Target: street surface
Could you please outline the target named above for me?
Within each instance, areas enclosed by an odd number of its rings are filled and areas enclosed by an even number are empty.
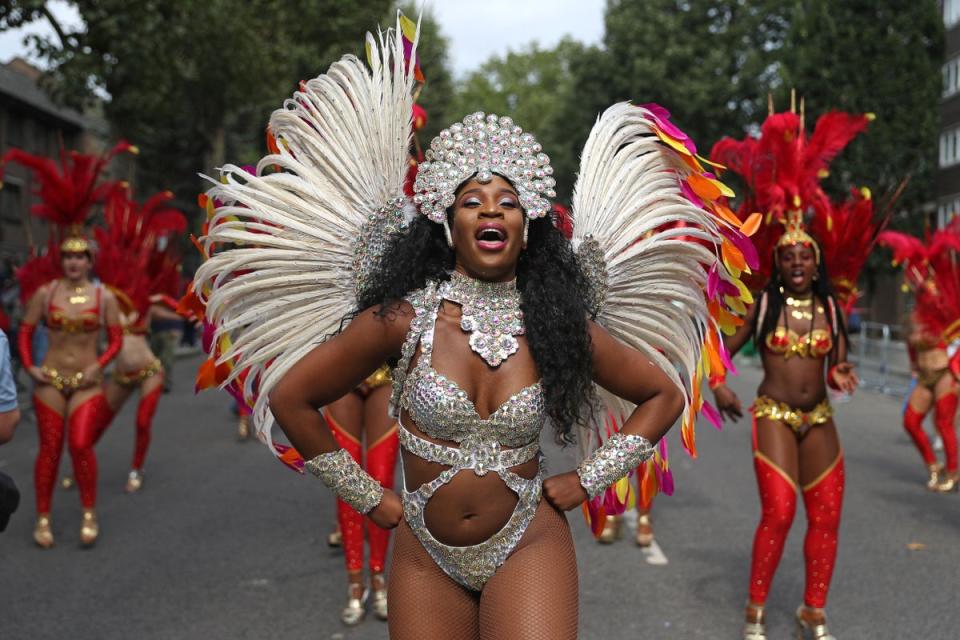
[[[16,478],[24,497],[0,543],[0,639],[140,640],[295,638],[361,640],[387,637],[386,625],[369,616],[360,627],[345,629],[337,617],[346,596],[342,555],[324,542],[334,523],[334,500],[317,480],[291,473],[256,442],[237,443],[229,398],[221,392],[192,393],[196,358],[178,361],[173,392],[161,398],[143,491],[132,496],[122,493],[133,445],[134,402],[129,403],[98,446],[100,540],[92,550],[79,549],[80,506],[76,490],[56,490],[53,517],[57,547],[46,552],[35,547],[31,538],[34,515],[32,467],[38,441],[31,413],[21,423],[13,442],[0,448],[0,468]],[[576,540],[581,580],[581,639],[738,639],[748,579],[750,547],[759,512],[746,419],[718,433],[706,423],[698,428],[700,459],[692,460],[682,452],[676,430],[669,435],[677,495],[658,499],[653,515],[660,551],[650,564],[629,535],[611,547],[594,543],[578,510],[568,514]],[[960,627],[960,495],[933,495],[924,490],[925,468],[900,427],[900,399],[864,392],[835,410],[846,453],[847,485],[839,558],[828,609],[830,627],[840,640],[957,639]],[[803,593],[802,539],[805,521],[802,502],[767,606],[771,639],[792,637],[792,615]],[[752,399],[760,371],[747,363],[732,384],[746,403]],[[573,468],[573,453],[546,446],[552,471]],[[65,450],[61,472],[72,470]]]

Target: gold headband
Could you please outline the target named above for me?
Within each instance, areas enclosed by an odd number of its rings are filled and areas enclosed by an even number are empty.
[[[66,238],[61,244],[60,249],[61,253],[90,253],[91,250],[89,242],[85,238],[76,236]]]
[[[803,212],[798,208],[787,211],[784,223],[785,231],[777,243],[777,248],[791,246],[795,244],[800,244],[811,247],[815,254],[816,263],[819,265],[820,261],[820,249],[815,239],[806,231],[803,220]]]

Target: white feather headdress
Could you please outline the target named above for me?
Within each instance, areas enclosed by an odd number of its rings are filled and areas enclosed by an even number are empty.
[[[405,58],[402,16],[398,16],[397,29],[366,36],[369,68],[351,54],[332,65],[326,73],[308,81],[270,118],[270,130],[276,141],[275,152],[260,160],[253,175],[234,165],[223,166],[220,180],[206,194],[213,210],[202,245],[207,259],[197,271],[193,287],[215,329],[217,363],[233,367],[222,384],[246,377],[245,397],[256,397],[253,416],[259,438],[272,447],[270,432],[273,423],[266,397],[279,379],[314,346],[339,330],[342,322],[357,310],[357,298],[370,272],[375,269],[389,234],[400,230],[409,211],[403,187],[408,165],[418,24],[411,49]]]

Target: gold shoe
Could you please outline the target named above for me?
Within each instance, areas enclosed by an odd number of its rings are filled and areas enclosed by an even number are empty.
[[[369,595],[369,589],[363,587],[362,595],[358,598],[354,596],[354,584],[348,585],[348,601],[346,606],[341,612],[340,617],[343,624],[350,626],[354,626],[362,622],[365,615],[365,604]]]
[[[33,535],[33,539],[38,546],[44,549],[48,549],[54,547],[54,539],[51,526],[51,519],[48,512],[43,514],[38,514]]]
[[[328,547],[335,548],[342,546],[342,533],[338,525],[335,530],[329,533],[327,537],[327,541]]]
[[[66,474],[61,481],[61,485],[62,489],[67,490],[72,489],[74,485],[74,481],[72,477]]]
[[[606,516],[604,526],[600,534],[597,539],[597,542],[601,544],[610,544],[617,540],[620,536],[622,521],[622,516],[616,515],[618,516]]]
[[[80,538],[82,546],[87,547],[91,547],[97,540],[99,532],[99,527],[94,509],[83,509],[82,523],[80,533]]]
[[[237,431],[238,439],[242,441],[247,440],[250,436],[249,420],[249,416],[245,415],[241,415],[238,420]]]
[[[956,472],[946,475],[937,485],[935,489],[938,492],[943,493],[956,492],[960,487],[960,474]]]
[[[641,547],[648,547],[652,544],[654,537],[651,518],[649,514],[642,514],[638,516],[636,535],[636,544]]]
[[[373,612],[378,619],[385,621],[388,619],[388,611],[386,582],[383,574],[371,574],[372,604]]]
[[[748,611],[752,610],[754,614],[754,621],[745,621],[743,628],[742,635],[743,640],[767,640],[764,617],[764,607],[748,604]]]
[[[139,491],[143,485],[143,470],[133,469],[129,473],[125,488],[126,493],[133,493]]]
[[[802,605],[796,610],[795,617],[796,627],[795,636],[796,640],[833,640],[837,640],[829,631],[825,622],[818,624],[808,622],[802,616],[803,610],[812,611],[823,611]]]
[[[938,464],[928,465],[928,480],[926,484],[926,488],[931,491],[936,491],[938,486],[940,483],[941,474],[943,473],[943,467]]]

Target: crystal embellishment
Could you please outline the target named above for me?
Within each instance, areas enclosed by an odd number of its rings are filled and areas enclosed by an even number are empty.
[[[339,449],[333,452],[318,455],[305,463],[305,467],[318,478],[342,500],[360,513],[367,514],[381,502],[384,488],[371,476],[361,468],[345,449]]]
[[[449,281],[441,285],[440,294],[442,298],[458,304],[462,307],[461,328],[470,334],[469,342],[471,349],[479,355],[492,367],[497,367],[511,355],[517,352],[519,345],[515,336],[524,334],[523,315],[520,306],[520,295],[516,288],[516,281],[502,282],[488,282],[472,279],[454,270]]]
[[[550,160],[532,134],[526,133],[508,117],[476,112],[443,130],[432,141],[425,155],[426,161],[420,164],[414,187],[414,201],[419,207],[421,213],[434,222],[441,223],[446,219],[446,210],[454,204],[456,189],[473,175],[479,183],[490,183],[494,173],[508,179],[517,190],[520,203],[529,218],[535,219],[547,215],[551,207],[549,199],[555,197],[555,180]]]
[[[602,495],[606,489],[635,469],[654,454],[654,446],[645,438],[638,435],[615,433],[598,449],[590,456],[581,462],[577,469],[581,484],[591,499]]]

